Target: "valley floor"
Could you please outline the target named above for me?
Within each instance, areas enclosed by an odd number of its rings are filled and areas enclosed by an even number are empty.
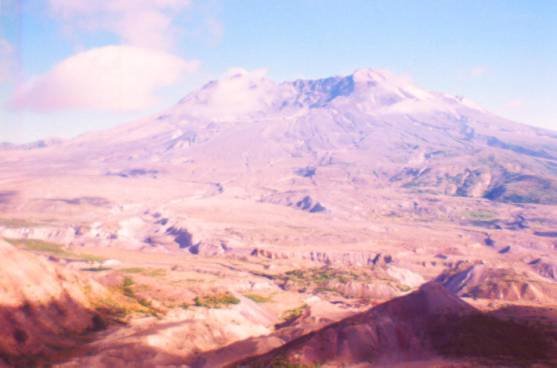
[[[544,299],[542,303],[524,292],[519,300],[500,283],[500,297],[481,293],[472,297],[458,297],[451,274],[430,282],[410,277],[388,263],[361,267],[340,267],[293,259],[270,259],[258,256],[230,257],[193,255],[186,252],[141,251],[116,248],[69,248],[41,241],[11,240],[0,243],[4,261],[15,261],[0,271],[2,286],[10,295],[11,306],[4,305],[0,311],[4,319],[0,353],[6,366],[23,367],[53,365],[59,367],[343,367],[427,367],[520,366],[550,367],[556,362],[557,308]],[[486,269],[470,271],[468,278],[492,276]],[[26,268],[18,268],[16,260],[26,258]]]

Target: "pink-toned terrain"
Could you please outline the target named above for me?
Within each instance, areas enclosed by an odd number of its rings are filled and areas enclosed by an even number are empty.
[[[1,358],[6,366],[115,367],[316,367],[389,367],[556,366],[557,298],[557,133],[504,120],[461,98],[424,90],[386,72],[364,69],[347,76],[279,83],[243,71],[209,83],[162,114],[105,131],[92,132],[70,140],[54,140],[19,146],[3,145],[0,151],[0,249],[3,262],[0,271]]]

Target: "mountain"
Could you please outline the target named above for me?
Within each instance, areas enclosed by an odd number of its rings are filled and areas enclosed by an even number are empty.
[[[88,212],[64,231],[67,237],[101,238],[107,242],[123,241],[152,246],[174,244],[186,248],[199,243],[230,243],[228,249],[247,242],[269,246],[284,242],[310,246],[321,241],[328,225],[307,236],[268,237],[243,231],[248,224],[261,222],[253,212],[270,213],[272,227],[289,217],[306,219],[315,230],[316,223],[338,221],[345,228],[335,234],[337,244],[359,245],[371,238],[383,243],[386,232],[404,225],[424,227],[424,221],[440,222],[437,232],[453,226],[477,228],[466,232],[466,242],[497,243],[490,230],[509,230],[536,240],[539,249],[553,240],[546,235],[555,224],[551,205],[557,203],[557,133],[514,123],[496,116],[462,98],[426,91],[388,72],[364,69],[347,76],[276,83],[257,72],[236,71],[187,95],[177,105],[162,114],[110,130],[96,132],[34,150],[9,149],[2,154],[2,189],[12,197],[1,202],[11,213],[42,212],[46,208],[56,217],[75,212],[77,206],[87,206]],[[224,232],[218,220],[199,214],[201,203],[218,208],[214,216],[234,217],[234,231]],[[209,245],[208,250],[222,252],[221,246]],[[165,218],[164,226],[159,223],[159,216]]]
[[[20,144],[16,144],[8,142],[0,142],[0,150],[28,150],[45,148],[45,147],[62,143],[62,139],[56,138],[52,138],[48,139],[44,139],[28,143]]]
[[[482,197],[492,200],[516,203],[556,203],[555,180],[557,165],[557,133],[512,123],[487,112],[465,99],[426,91],[386,72],[364,69],[344,77],[276,83],[256,73],[238,71],[221,80],[211,82],[182,99],[176,106],[156,117],[103,132],[88,134],[52,148],[51,152],[40,155],[51,161],[54,155],[64,155],[64,166],[82,168],[92,161],[108,170],[117,167],[157,167],[171,165],[195,168],[202,166],[211,168],[211,174],[197,173],[188,177],[203,180],[239,182],[254,170],[273,171],[284,177],[306,167],[314,168],[312,177],[325,170],[330,179],[346,181],[365,181],[372,185],[390,183],[407,190],[459,196]]]
[[[55,362],[61,366],[178,366],[185,361],[208,366],[225,366],[241,359],[263,366],[282,354],[309,364],[323,362],[317,350],[337,351],[339,358],[330,363],[361,363],[372,354],[384,362],[408,363],[402,357],[426,359],[425,367],[441,353],[453,358],[496,359],[495,355],[533,360],[546,350],[509,351],[524,342],[522,336],[540,337],[532,329],[502,321],[501,316],[554,326],[557,291],[555,284],[557,230],[557,133],[515,123],[499,117],[465,99],[425,90],[389,72],[363,69],[346,76],[276,83],[259,72],[236,71],[191,93],[160,114],[107,130],[87,133],[73,139],[50,141],[32,145],[0,147],[0,235],[41,260],[29,257],[29,272],[16,281],[17,265],[4,289],[35,282],[44,268],[44,283],[37,282],[37,291],[0,310],[5,315],[25,312],[28,298],[35,318],[17,322],[37,347],[0,346],[7,362],[25,362],[26,354],[46,364]],[[69,332],[87,333],[86,339],[53,348],[65,351],[58,357],[43,339],[59,332],[30,323],[50,318],[51,308],[72,311],[73,306],[33,298],[53,287],[57,290],[74,288],[81,318]],[[77,292],[89,278],[111,294],[93,304]],[[99,312],[108,330],[89,335],[92,320]],[[63,286],[52,269],[70,269],[72,283]],[[26,264],[24,252],[13,262]]]

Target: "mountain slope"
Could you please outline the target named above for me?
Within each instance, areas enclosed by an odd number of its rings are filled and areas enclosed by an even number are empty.
[[[519,362],[525,366],[538,363],[540,367],[549,367],[555,360],[554,348],[556,342],[549,334],[545,335],[538,327],[482,314],[436,284],[426,284],[414,293],[400,297],[355,316],[331,325],[314,333],[308,334],[262,356],[249,359],[232,365],[253,368],[260,367],[293,366],[309,367],[323,364],[329,367],[357,366],[366,367],[385,366],[405,366],[410,363],[425,367],[434,366],[435,362],[441,366],[471,367],[476,366],[505,366]],[[556,325],[548,326],[554,331]]]
[[[221,363],[236,359],[235,345],[245,355],[284,345],[283,332],[293,338],[395,295],[409,293],[421,283],[436,280],[478,308],[493,310],[510,303],[524,315],[543,317],[540,305],[554,313],[555,295],[554,259],[557,255],[557,134],[501,119],[466,100],[426,90],[390,73],[365,69],[346,76],[276,83],[259,72],[235,71],[194,91],[160,115],[99,132],[92,132],[73,139],[0,149],[0,237],[11,239],[44,239],[73,255],[83,249],[125,265],[82,270],[123,289],[123,299],[144,312],[150,302],[178,296],[165,317],[151,325],[140,319],[114,333],[109,331],[87,348],[94,355],[67,362],[71,367],[111,358],[125,364],[136,360],[147,366],[157,361],[174,364],[198,349],[217,349],[236,340]],[[538,332],[479,312],[437,285],[427,285],[420,290],[292,342],[253,362],[266,364],[281,355],[307,363],[357,364],[368,361],[405,364],[412,359],[437,359],[439,355],[458,360],[463,356],[487,360],[547,358]],[[194,297],[220,290],[249,293],[264,305],[257,308],[271,317],[264,322],[247,318],[241,325],[258,335],[269,332],[260,346],[253,350],[244,328],[225,325],[220,321],[238,320],[236,313],[256,312],[251,302],[223,309],[224,319],[205,320],[212,312]],[[45,324],[28,325],[52,313],[48,306],[33,318],[17,320],[39,338],[52,335]],[[194,345],[187,343],[189,316],[194,316],[199,332]],[[305,314],[305,301],[318,299],[318,318]],[[166,329],[175,316],[187,317],[176,334]],[[57,273],[46,270],[43,280],[60,290]],[[126,272],[136,272],[136,295],[126,281]],[[112,343],[128,333],[136,347]],[[17,359],[29,350],[15,350],[5,348],[9,359]],[[24,340],[7,329],[6,341]],[[11,275],[6,290],[22,281]],[[26,308],[16,305],[17,313],[24,315]],[[285,321],[271,325],[286,312]],[[152,347],[139,354],[145,342]],[[80,332],[85,324],[74,323]]]
[[[86,341],[86,334],[104,328],[107,323],[95,307],[102,306],[98,302],[109,294],[101,285],[72,271],[65,270],[51,262],[19,249],[0,239],[0,254],[3,263],[0,272],[0,341],[0,366],[3,362],[15,367],[38,366],[49,359],[62,356],[68,350]]]
[[[464,99],[424,90],[388,72],[363,69],[346,76],[276,83],[257,72],[236,71],[217,81],[210,82],[158,116],[62,142],[56,142],[39,149],[2,151],[0,171],[0,186],[8,195],[0,204],[13,218],[50,211],[50,219],[41,219],[41,228],[8,229],[11,234],[33,237],[63,237],[64,242],[115,244],[137,247],[185,248],[198,253],[205,247],[221,253],[241,248],[248,253],[264,248],[276,255],[299,248],[298,257],[309,257],[320,246],[329,259],[354,258],[333,253],[369,252],[368,258],[391,252],[420,252],[418,244],[428,243],[429,257],[444,251],[447,243],[469,247],[452,253],[470,255],[469,245],[486,243],[490,252],[512,244],[513,251],[496,259],[523,260],[522,252],[545,258],[553,249],[551,233],[555,209],[552,205],[557,203],[557,134],[504,120]]]
[[[126,166],[157,166],[167,164],[211,167],[211,180],[240,180],[255,170],[266,171],[271,164],[274,170],[293,170],[299,166],[309,165],[319,168],[337,168],[350,178],[376,179],[411,190],[463,196],[483,197],[496,201],[556,203],[555,184],[557,169],[557,134],[512,123],[488,113],[463,99],[423,90],[389,73],[370,70],[358,70],[353,75],[316,80],[301,80],[278,84],[260,75],[241,71],[218,81],[211,82],[184,98],[178,105],[157,117],[104,132],[85,135],[72,141],[53,145],[51,154],[65,161],[68,166],[77,165],[81,167],[92,161],[107,168]],[[192,176],[201,179],[209,179],[200,173]]]

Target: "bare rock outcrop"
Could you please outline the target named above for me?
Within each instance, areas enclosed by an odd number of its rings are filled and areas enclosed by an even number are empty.
[[[482,264],[462,264],[446,272],[437,278],[447,289],[456,294],[463,297],[498,300],[535,302],[542,304],[554,304],[557,300],[557,284],[546,280],[531,272],[514,270],[508,268],[492,267]]]
[[[0,360],[12,366],[21,367],[35,366],[60,352],[78,345],[83,339],[82,334],[104,328],[105,322],[101,315],[95,311],[94,299],[105,295],[105,289],[95,282],[83,279],[47,260],[18,249],[4,241],[0,241],[0,255],[2,262],[0,273]]]

